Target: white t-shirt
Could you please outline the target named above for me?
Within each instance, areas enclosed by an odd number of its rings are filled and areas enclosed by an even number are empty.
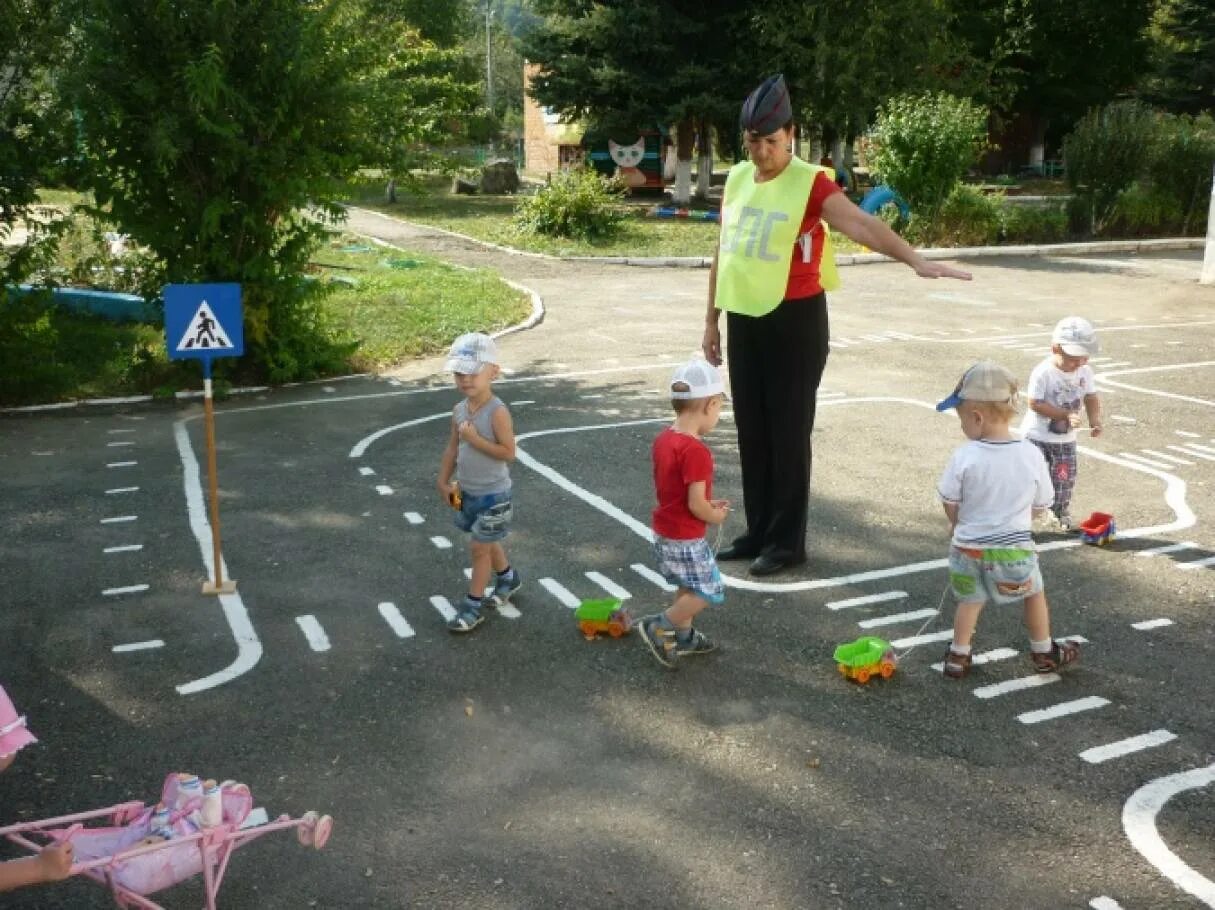
[[[942,502],[959,504],[958,520],[952,540],[953,545],[978,549],[1024,547],[1031,547],[1032,508],[1047,508],[1053,502],[1054,492],[1046,461],[1041,451],[1029,441],[1016,439],[1005,441],[973,440],[955,450],[938,483],[938,491]]]
[[[1031,373],[1027,393],[1028,399],[1043,401],[1051,405],[1077,412],[1082,410],[1084,397],[1095,393],[1094,373],[1087,363],[1069,374],[1056,367],[1053,353],[1038,364]],[[1053,420],[1027,408],[1020,428],[1027,438],[1054,443],[1076,442],[1076,433],[1069,420]],[[1052,431],[1052,423],[1056,430],[1067,428],[1062,432]]]

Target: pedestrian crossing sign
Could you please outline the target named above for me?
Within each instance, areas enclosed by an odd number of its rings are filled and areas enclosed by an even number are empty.
[[[166,342],[171,359],[205,359],[238,356],[243,353],[243,332],[240,285],[233,283],[218,284],[176,284],[166,286],[164,291]]]

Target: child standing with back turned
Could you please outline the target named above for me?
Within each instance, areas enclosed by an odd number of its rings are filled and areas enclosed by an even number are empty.
[[[724,397],[724,386],[718,371],[706,361],[695,360],[678,367],[671,380],[670,395],[677,419],[656,438],[651,449],[657,505],[652,514],[653,546],[658,569],[668,582],[678,585],[673,604],[664,612],[642,618],[638,624],[641,639],[656,659],[667,668],[676,669],[679,658],[712,652],[717,646],[693,625],[694,618],[708,605],[724,603],[724,586],[713,553],[705,537],[706,524],[721,525],[728,515],[728,502],[712,499],[713,457],[701,437],[717,426]]]
[[[1009,425],[1017,410],[1017,383],[1011,372],[991,361],[979,361],[964,373],[953,394],[936,405],[939,412],[955,408],[963,433],[971,441],[955,450],[937,486],[952,531],[949,567],[951,588],[957,601],[952,642],[946,654],[943,671],[947,678],[963,678],[972,666],[971,639],[981,611],[989,596],[996,604],[1022,602],[1034,668],[1042,674],[1055,671],[1079,659],[1079,646],[1072,641],[1051,639],[1049,612],[1031,532],[1032,518],[1050,505],[1054,494],[1046,463],[1032,443],[1012,437]]]
[[[504,605],[523,583],[518,572],[511,566],[502,542],[507,536],[512,515],[511,480],[507,463],[515,459],[515,439],[509,409],[493,394],[492,383],[499,373],[498,353],[494,340],[483,333],[469,333],[455,339],[446,364],[465,399],[454,406],[448,443],[441,460],[437,484],[440,494],[456,511],[455,524],[470,535],[472,570],[468,591],[455,616],[447,624],[452,633],[469,633],[486,619],[486,611]],[[484,594],[493,573],[493,592]]]
[[[1029,404],[1021,428],[1027,438],[1039,448],[1047,462],[1054,491],[1051,511],[1060,527],[1068,531],[1074,526],[1069,508],[1077,472],[1076,426],[1080,423],[1079,413],[1083,404],[1093,439],[1101,435],[1100,404],[1088,358],[1100,350],[1093,325],[1081,317],[1066,317],[1053,329],[1051,355],[1039,363],[1031,373],[1028,389]]]

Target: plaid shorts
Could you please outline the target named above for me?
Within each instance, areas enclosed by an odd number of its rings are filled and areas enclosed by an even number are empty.
[[[658,570],[668,582],[687,589],[711,605],[721,605],[724,601],[724,585],[712,551],[704,538],[685,540],[670,539],[655,535],[653,549]]]

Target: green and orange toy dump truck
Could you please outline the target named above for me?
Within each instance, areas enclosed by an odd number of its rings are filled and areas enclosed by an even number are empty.
[[[897,667],[897,658],[890,643],[881,638],[872,636],[864,636],[852,642],[841,645],[835,649],[833,658],[841,675],[860,684],[866,684],[874,674],[887,679],[893,676]]]
[[[631,630],[634,622],[627,609],[622,606],[620,600],[609,598],[583,601],[575,611],[575,616],[580,630],[587,640],[593,640],[601,633],[606,633],[614,638],[620,638]]]

